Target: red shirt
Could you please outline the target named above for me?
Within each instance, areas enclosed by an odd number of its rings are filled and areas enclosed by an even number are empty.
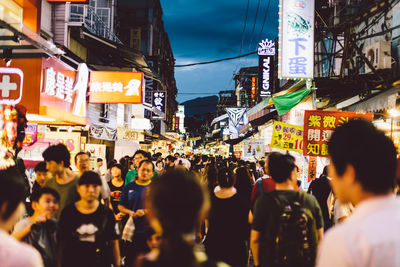
[[[259,179],[258,179],[254,185],[252,190],[251,197],[250,202],[251,200],[251,207],[254,207],[254,205],[260,195],[260,191],[259,184],[261,180],[261,184],[262,190],[264,194],[272,191],[276,189],[276,184],[271,177],[264,177]]]

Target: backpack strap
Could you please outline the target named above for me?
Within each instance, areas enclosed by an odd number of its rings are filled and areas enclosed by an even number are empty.
[[[262,177],[260,180],[259,178],[258,184],[259,192],[260,196],[263,195],[262,183],[262,179],[263,179]]]

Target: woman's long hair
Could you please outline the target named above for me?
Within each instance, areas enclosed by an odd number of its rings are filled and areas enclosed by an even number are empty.
[[[155,228],[161,228],[163,240],[161,245],[159,258],[156,265],[163,266],[192,267],[197,266],[197,262],[193,250],[194,242],[187,241],[187,237],[194,236],[194,233],[199,224],[201,218],[208,208],[209,204],[208,194],[206,192],[192,173],[179,170],[171,170],[160,177],[153,183],[151,184],[147,200],[150,212],[150,220]]]

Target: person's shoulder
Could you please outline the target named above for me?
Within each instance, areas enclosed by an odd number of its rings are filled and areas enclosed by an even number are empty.
[[[2,233],[0,245],[0,258],[1,266],[17,266],[38,267],[43,265],[41,257],[38,251],[32,247],[26,244],[19,242],[10,236]],[[23,255],[23,257],[20,256]]]
[[[55,177],[53,177],[49,178],[45,183],[44,186],[47,187],[51,187],[56,185],[56,182]]]

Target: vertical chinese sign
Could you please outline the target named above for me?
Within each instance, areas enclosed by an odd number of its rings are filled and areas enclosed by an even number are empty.
[[[273,91],[274,77],[274,67],[275,43],[267,39],[259,44],[258,52],[259,60],[259,68],[258,79],[259,93],[261,98],[266,97],[271,97]]]
[[[280,13],[279,54],[279,78],[313,78],[314,56],[314,0],[280,0]]]
[[[372,121],[373,117],[373,113],[367,113],[363,114],[352,112],[328,111],[318,111],[305,111],[304,122],[304,132],[303,137],[304,141],[303,152],[304,155],[313,157],[317,156],[326,157],[328,156],[328,142],[334,130],[339,126],[346,123],[352,119],[361,118],[367,120]]]
[[[317,157],[311,157],[309,158],[308,175],[308,182],[310,182],[316,178],[317,168]]]
[[[166,102],[167,92],[165,91],[153,91],[152,94],[152,101],[153,107],[159,111],[159,113],[158,114],[154,113],[152,115],[152,119],[161,120],[165,120],[166,106]],[[159,115],[159,114],[163,114],[164,115]]]

